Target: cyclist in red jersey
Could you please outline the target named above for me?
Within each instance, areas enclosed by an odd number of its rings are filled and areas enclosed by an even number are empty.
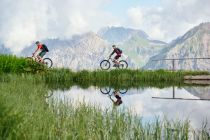
[[[109,57],[111,58],[111,57],[115,52],[116,54],[115,58],[114,56],[114,61],[112,61],[116,64],[113,66],[117,67],[115,66],[119,66],[119,64],[120,64],[118,60],[121,56],[122,54],[122,50],[116,47],[116,45],[112,45],[113,51],[110,55]]]
[[[43,44],[42,44],[38,41],[37,40],[35,44],[37,45],[37,48],[33,54],[33,56],[37,57],[40,62],[43,62],[43,59],[42,59],[44,55],[45,55],[47,51],[43,46]]]

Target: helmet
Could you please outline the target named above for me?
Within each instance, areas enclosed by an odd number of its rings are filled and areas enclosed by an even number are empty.
[[[37,45],[41,42],[38,41],[37,40],[35,44]]]
[[[112,45],[113,48],[117,47],[115,46],[117,45]]]

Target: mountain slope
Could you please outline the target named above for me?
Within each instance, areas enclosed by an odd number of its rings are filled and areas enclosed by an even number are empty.
[[[189,31],[181,37],[178,38],[170,43],[168,47],[164,49],[158,54],[157,55],[150,58],[149,62],[145,65],[144,69],[171,69],[172,65],[171,61],[163,61],[165,60],[159,61],[153,61],[151,60],[168,59],[174,58],[172,59],[192,58],[210,58],[210,23],[203,23]],[[179,60],[175,61],[175,69],[196,70],[210,70],[210,61],[206,59],[207,60],[199,60],[190,59],[186,60]]]
[[[74,70],[89,69],[95,69],[99,68],[99,64],[102,59],[107,56],[108,56],[108,49],[107,45],[104,40],[103,40],[95,34],[93,33],[88,33],[86,34],[81,36],[77,41],[77,43],[73,43],[73,45],[71,46],[69,46],[63,49],[59,49],[59,48],[53,50],[51,54],[49,56],[53,58],[55,63],[57,67],[68,67]]]
[[[143,66],[148,62],[149,58],[153,56],[158,53],[159,53],[159,51],[166,47],[165,44],[155,43],[143,38],[139,36],[133,36],[133,37],[124,43],[121,47],[125,54],[130,57],[130,58],[135,65],[136,68],[139,68]]]

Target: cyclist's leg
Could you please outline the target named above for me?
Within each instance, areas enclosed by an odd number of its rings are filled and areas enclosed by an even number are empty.
[[[114,63],[118,65],[120,64],[118,60],[121,56],[122,55],[116,55],[114,58]]]
[[[46,53],[46,51],[41,51],[39,54],[39,56],[40,60],[39,58],[40,62],[44,63],[43,62],[43,58]]]

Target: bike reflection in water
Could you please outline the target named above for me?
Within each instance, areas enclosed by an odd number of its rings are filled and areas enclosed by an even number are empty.
[[[116,89],[112,91],[111,88],[107,87],[109,88],[105,87],[107,88],[101,88],[100,90],[102,94],[108,94],[109,96],[109,97],[115,106],[118,106],[122,104],[123,103],[122,99],[120,95],[123,94],[125,94],[127,91],[127,89]],[[113,98],[114,95],[115,98]]]

